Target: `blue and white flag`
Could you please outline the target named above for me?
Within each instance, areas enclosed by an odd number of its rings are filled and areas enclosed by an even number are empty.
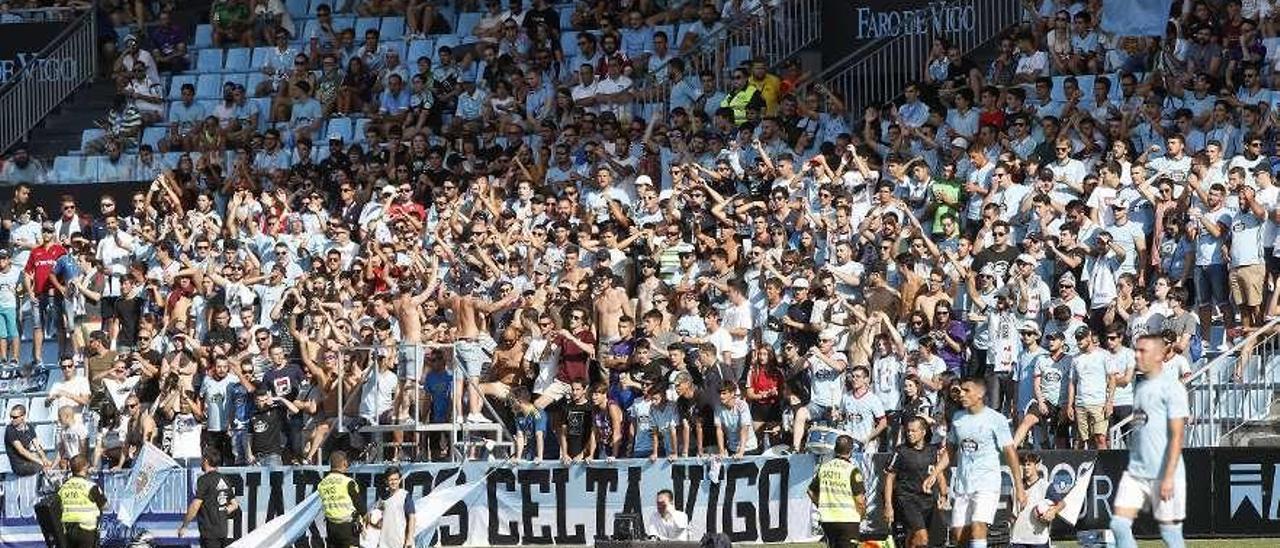
[[[319,516],[322,508],[318,491],[312,493],[291,509],[250,532],[231,544],[229,548],[287,548],[308,531]]]
[[[455,504],[477,498],[486,491],[482,487],[486,485],[487,474],[478,480],[472,481],[464,484],[436,488],[425,496],[415,501],[415,522],[414,545],[419,548],[424,548],[429,546],[440,524],[441,519]]]
[[[1067,523],[1074,526],[1085,510],[1084,504],[1092,479],[1097,461],[1081,465],[1078,470],[1073,484],[1062,500],[1064,507],[1058,514],[1058,518]],[[1051,489],[1057,487],[1051,485]]]
[[[163,485],[167,476],[171,470],[179,469],[179,464],[162,450],[150,443],[145,443],[128,477],[127,489],[119,500],[116,513],[118,521],[129,527],[133,526]]]
[[[1164,36],[1173,0],[1104,0],[1100,20],[1101,30],[1119,36]]]

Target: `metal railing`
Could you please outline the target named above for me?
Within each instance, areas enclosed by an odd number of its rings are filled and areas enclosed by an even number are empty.
[[[1231,348],[1205,363],[1184,380],[1188,392],[1190,416],[1186,426],[1184,447],[1209,447],[1236,444],[1233,440],[1244,427],[1268,419],[1280,393],[1280,320],[1274,320]],[[1133,416],[1112,426],[1110,433],[1111,447],[1125,448]]]
[[[82,85],[92,80],[97,71],[98,55],[96,21],[91,10],[81,15],[73,21],[53,40],[36,54],[24,57],[17,72],[0,91],[0,130],[0,150],[4,150],[27,137],[30,130]]]
[[[485,395],[481,396],[482,407],[494,422],[486,424],[472,423],[456,415],[452,400],[448,417],[431,417],[426,410],[433,405],[426,397],[425,378],[434,360],[444,360],[452,375],[450,394],[455,398],[461,398],[454,392],[456,379],[467,379],[467,373],[456,366],[451,345],[398,343],[392,347],[378,346],[346,346],[341,349],[336,373],[341,380],[353,364],[364,369],[363,380],[348,394],[343,382],[339,382],[336,397],[340,415],[374,417],[369,424],[359,429],[363,433],[384,437],[390,433],[448,435],[451,458],[458,462],[476,458],[481,447],[490,452],[496,447],[510,448],[513,437],[501,420],[502,416]],[[377,392],[383,389],[377,376],[370,376],[369,368],[383,366],[382,360],[393,360],[397,379],[396,391],[410,394],[395,398],[391,408],[383,408],[375,396],[371,409],[362,410],[360,401],[354,410],[349,409],[352,398],[361,399],[369,383],[373,383],[372,389]],[[385,439],[375,443],[375,455],[386,445]],[[338,433],[346,430],[344,423],[339,420]],[[389,412],[388,420],[376,420]],[[464,384],[464,393],[470,394],[469,388]],[[406,442],[406,446],[414,446],[415,442]]]
[[[854,51],[841,60],[831,64],[810,82],[824,85],[844,100],[851,116],[860,117],[865,107],[896,98],[908,83],[922,79],[933,38],[940,35],[967,53],[1000,36],[1008,29],[1027,20],[1022,0],[988,0],[980,2],[972,1],[981,7],[976,10],[972,26],[949,30],[939,30],[944,27],[936,20],[930,26],[930,32],[918,33],[906,33],[870,43]]]
[[[86,8],[77,7],[53,6],[52,7],[36,8],[12,9],[7,12],[8,14],[22,18],[21,23],[38,22],[47,22],[66,21],[74,18],[77,14],[86,10]]]
[[[725,89],[733,69],[757,57],[763,58],[772,67],[797,54],[820,39],[822,35],[821,12],[823,3],[819,0],[785,0],[778,7],[764,3],[752,12],[727,21],[715,32],[701,38],[694,47],[673,57],[684,62],[686,76],[694,78],[704,69],[714,74],[717,89]],[[669,79],[661,82],[655,74],[645,74],[637,83],[637,89],[645,90],[635,101],[637,105],[651,104],[667,105],[673,83]],[[671,37],[672,48],[680,48],[679,37]]]

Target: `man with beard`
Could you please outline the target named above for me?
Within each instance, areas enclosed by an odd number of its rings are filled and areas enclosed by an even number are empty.
[[[26,145],[20,144],[12,149],[9,161],[4,163],[3,169],[0,169],[0,181],[12,184],[13,183],[44,184],[46,169],[39,160],[31,158]],[[17,192],[13,201],[17,203]]]

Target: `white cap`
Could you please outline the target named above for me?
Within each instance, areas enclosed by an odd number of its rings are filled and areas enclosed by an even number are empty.
[[[634,185],[637,186],[647,185],[652,186],[653,182],[651,178],[647,175],[642,175],[636,177]]]
[[[951,145],[958,148],[967,149],[969,145],[968,141],[962,137],[956,137],[951,140]]]

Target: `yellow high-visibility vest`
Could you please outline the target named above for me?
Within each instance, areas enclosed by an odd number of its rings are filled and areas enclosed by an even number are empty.
[[[732,109],[734,120],[734,124],[739,126],[747,121],[747,107],[752,99],[758,91],[755,86],[748,84],[746,88],[741,91],[728,95],[723,99],[720,106]]]
[[[74,475],[64,483],[58,492],[62,507],[61,522],[66,523],[74,523],[85,529],[96,529],[100,514],[99,506],[90,498],[90,492],[95,485],[91,481]]]
[[[856,523],[860,521],[861,516],[856,504],[853,481],[862,482],[861,472],[852,462],[839,458],[834,458],[820,466],[818,473],[819,483],[818,506],[820,521],[826,523]]]
[[[317,489],[321,500],[326,520],[336,523],[344,523],[352,521],[355,513],[355,506],[349,492],[348,485],[354,482],[353,478],[331,471],[319,484]]]

